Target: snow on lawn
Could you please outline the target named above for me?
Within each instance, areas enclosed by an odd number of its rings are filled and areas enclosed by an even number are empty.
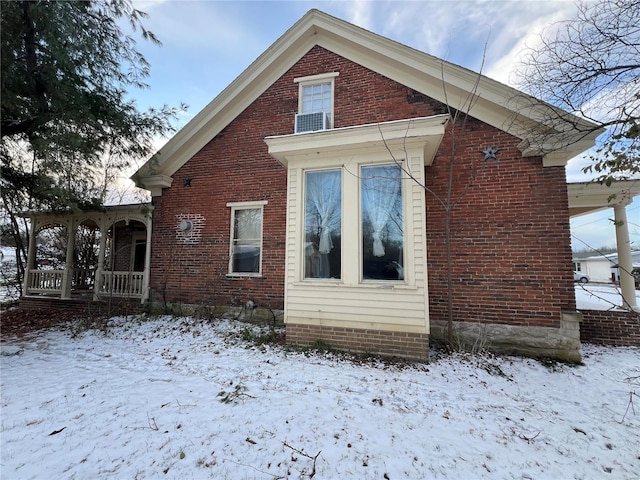
[[[592,283],[582,284],[578,283],[575,285],[576,305],[578,310],[584,309],[591,310],[619,310],[619,306],[623,304],[620,287],[613,284],[597,283]],[[640,291],[636,289],[636,304],[640,306]]]
[[[583,346],[584,366],[547,365],[525,358],[435,354],[430,364],[403,366],[372,361],[354,362],[336,355],[298,352],[271,345],[255,346],[242,341],[243,324],[226,321],[200,322],[189,318],[142,320],[114,318],[106,332],[90,330],[73,337],[70,328],[43,332],[27,340],[3,340],[1,362],[1,478],[236,479],[309,478],[321,479],[421,479],[428,478],[555,479],[590,478],[637,479],[640,475],[640,349]],[[628,404],[635,397],[635,414]]]

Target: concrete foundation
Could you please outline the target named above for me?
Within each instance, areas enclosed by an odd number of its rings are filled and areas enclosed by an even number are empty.
[[[485,350],[496,353],[522,355],[535,358],[549,358],[571,363],[581,363],[580,346],[580,323],[583,316],[578,312],[565,311],[561,315],[561,328],[526,326],[516,326],[504,324],[454,322],[454,347],[466,350]],[[438,341],[445,341],[447,337],[447,322],[431,322],[431,337]]]

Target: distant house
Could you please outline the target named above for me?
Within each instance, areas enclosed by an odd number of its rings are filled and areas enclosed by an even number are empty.
[[[613,253],[602,255],[594,255],[583,257],[574,257],[573,261],[575,270],[588,274],[593,282],[616,283],[620,282],[620,272],[617,253]],[[640,268],[640,250],[631,251],[632,265],[633,268]]]
[[[569,209],[582,190],[569,197],[565,176],[565,161],[593,145],[596,133],[566,149],[547,153],[535,149],[537,131],[553,131],[533,109],[517,111],[511,101],[521,93],[478,74],[390,40],[312,9],[259,57],[134,175],[135,182],[152,193],[152,205],[139,212],[106,212],[92,222],[102,222],[105,238],[120,237],[132,224],[147,241],[139,296],[151,305],[253,306],[283,311],[288,343],[302,344],[321,339],[339,348],[427,359],[430,339],[444,338],[447,321],[447,284],[451,285],[456,337],[462,345],[481,340],[492,349],[573,360],[580,359],[579,323],[571,267]],[[460,198],[451,215],[452,276],[448,279],[446,214],[438,198],[446,198],[452,151],[456,161],[453,177],[453,198]],[[103,261],[98,296],[105,295],[115,279],[129,280],[114,263],[120,251],[113,245],[111,263]],[[458,109],[473,97],[465,125],[451,125],[448,105]],[[568,115],[555,140],[561,143],[584,120]],[[122,251],[131,266],[136,258],[133,245]],[[110,214],[121,228],[111,232]]]

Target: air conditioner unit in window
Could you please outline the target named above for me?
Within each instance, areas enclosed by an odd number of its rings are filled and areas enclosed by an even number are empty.
[[[329,127],[329,120],[326,112],[317,112],[315,113],[310,113],[296,114],[295,119],[295,133],[299,133],[316,131],[328,129]]]

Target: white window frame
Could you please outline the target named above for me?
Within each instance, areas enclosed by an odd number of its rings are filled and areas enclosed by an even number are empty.
[[[410,202],[406,176],[403,173],[401,186],[403,225],[404,279],[363,279],[362,224],[361,182],[360,171],[361,167],[392,165],[386,152],[379,155],[375,154],[356,159],[346,165],[342,157],[314,159],[299,170],[299,180],[301,187],[298,197],[299,212],[297,221],[301,226],[298,231],[297,269],[296,282],[303,284],[347,285],[351,287],[389,286],[394,288],[411,287],[414,281],[412,267],[413,255],[407,229],[414,228],[408,224],[408,210]],[[313,278],[305,277],[305,260],[304,255],[305,233],[304,235],[306,185],[305,174],[308,172],[341,169],[341,189],[342,200],[341,219],[341,279]],[[405,160],[398,152],[397,161],[404,164]]]
[[[227,277],[262,277],[263,241],[264,219],[264,205],[268,204],[268,201],[250,201],[246,202],[230,202],[225,205],[231,209],[230,222],[229,260]],[[261,219],[259,245],[260,243],[260,254],[258,272],[237,272],[233,271],[234,236],[234,229],[236,212],[241,210],[260,210]]]
[[[400,193],[402,204],[402,234],[402,242],[403,262],[401,267],[406,270],[407,256],[407,209],[406,176],[402,170],[401,165],[405,162],[405,158],[398,158],[395,162],[381,161],[362,163],[358,163],[358,184],[357,188],[358,200],[358,231],[359,235],[358,246],[358,257],[359,283],[363,284],[372,283],[406,284],[406,278],[403,272],[403,277],[398,279],[365,279],[364,274],[363,229],[364,217],[362,180],[364,176],[361,169],[368,167],[374,167],[397,166],[400,168]]]
[[[344,243],[343,236],[344,199],[343,197],[344,189],[344,178],[345,172],[343,166],[337,166],[326,168],[311,168],[302,170],[303,188],[301,194],[303,199],[301,225],[302,223],[302,239],[301,243],[303,252],[303,257],[301,269],[301,280],[313,282],[327,282],[342,283],[343,266],[344,258],[341,257],[340,266],[340,278],[306,277],[305,262],[306,260],[304,251],[305,239],[306,219],[307,173],[334,171],[340,171],[340,177],[339,191],[340,199],[340,235],[341,243]],[[340,245],[340,251],[342,251],[342,245]]]
[[[293,83],[298,83],[298,114],[304,113],[302,111],[303,88],[305,87],[327,83],[330,83],[331,106],[329,114],[329,128],[333,128],[334,122],[334,101],[335,97],[334,93],[335,83],[335,78],[339,76],[339,72],[331,72],[315,75],[295,78]],[[306,112],[310,114],[314,112]]]

